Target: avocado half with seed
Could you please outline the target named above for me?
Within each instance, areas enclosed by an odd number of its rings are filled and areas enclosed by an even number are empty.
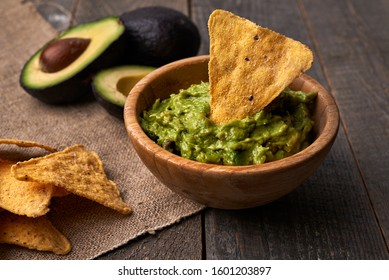
[[[123,36],[125,29],[118,17],[114,16],[110,16],[96,21],[78,25],[64,32],[44,46],[28,60],[21,71],[20,80],[20,84],[24,90],[34,97],[44,102],[54,104],[69,103],[78,99],[90,91],[90,86],[91,74],[106,68],[112,67],[120,64],[125,47]]]
[[[154,67],[131,65],[125,65],[104,70],[98,73],[94,78],[92,82],[92,89],[97,101],[111,114],[119,118],[123,118],[123,110],[128,94],[138,81],[155,69]]]

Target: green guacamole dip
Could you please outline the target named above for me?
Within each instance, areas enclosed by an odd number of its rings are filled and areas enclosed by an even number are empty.
[[[209,83],[202,82],[181,91],[177,94],[172,94],[168,99],[156,101],[150,110],[144,112],[141,121],[141,126],[148,136],[165,149],[183,157],[200,162],[227,165],[244,165],[259,164],[284,158],[306,148],[310,143],[309,133],[313,125],[313,121],[311,117],[311,108],[316,97],[317,93],[304,93],[286,88],[273,102],[254,116],[216,126],[208,117],[210,111],[209,98]]]

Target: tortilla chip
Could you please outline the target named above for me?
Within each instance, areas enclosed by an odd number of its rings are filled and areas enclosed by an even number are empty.
[[[66,196],[70,194],[71,193],[66,190],[66,189],[59,187],[55,186],[53,192],[52,197],[62,197]]]
[[[38,182],[44,184],[51,184],[65,189],[71,193],[90,199],[124,214],[130,214],[132,210],[122,199],[119,191],[115,183],[107,178],[103,168],[103,164],[98,155],[94,152],[88,151],[83,145],[74,145],[62,151],[50,154],[46,156],[29,160],[24,162],[20,162],[12,166],[13,175],[20,180]]]
[[[13,213],[20,215],[25,215],[29,217],[36,217],[44,215],[49,211],[49,206],[52,195],[53,194],[54,186],[32,182],[26,182],[18,180],[11,174],[11,166],[16,163],[11,161],[0,160],[0,207],[1,207]]]
[[[20,147],[38,147],[46,150],[50,152],[54,152],[58,151],[56,149],[49,146],[32,141],[23,140],[11,139],[0,139],[0,144],[12,144],[16,145]]]
[[[67,254],[71,249],[71,245],[67,238],[59,232],[45,216],[34,218],[30,218],[23,216],[16,215],[6,211],[0,212],[0,243],[3,243],[19,245],[30,249],[34,249],[42,251],[50,251],[59,254]]]
[[[308,47],[299,42],[257,25],[250,21],[223,10],[215,10],[209,17],[208,25],[210,38],[210,56],[209,69],[211,120],[219,124],[253,115],[265,107],[276,97],[297,77],[310,68],[313,62],[313,54]]]

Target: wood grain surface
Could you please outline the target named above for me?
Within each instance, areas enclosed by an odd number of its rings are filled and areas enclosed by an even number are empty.
[[[202,35],[202,42],[199,54],[207,54],[209,46],[207,23],[209,14],[216,8],[226,9],[259,24],[301,41],[311,47],[315,55],[314,66],[307,72],[320,82],[335,96],[341,115],[341,127],[336,141],[329,155],[317,172],[298,189],[282,199],[268,205],[252,209],[231,211],[210,209],[154,234],[140,237],[126,245],[104,255],[101,259],[388,259],[389,229],[389,145],[389,88],[388,84],[389,40],[388,20],[389,2],[384,0],[370,1],[359,0],[293,1],[249,0],[243,1],[223,0],[171,0],[167,1],[135,0],[120,1],[64,0],[41,1],[32,0],[44,18],[60,31],[72,25],[143,6],[162,5],[177,9],[190,16],[197,25]]]

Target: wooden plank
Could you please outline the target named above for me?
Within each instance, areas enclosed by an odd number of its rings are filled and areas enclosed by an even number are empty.
[[[359,259],[375,259],[388,258],[388,254],[367,195],[351,150],[342,127],[336,142],[330,154],[319,170],[297,190],[283,199],[268,205],[249,210],[231,211],[208,209],[205,216],[205,232],[206,258],[213,259]],[[308,32],[301,18],[299,7],[290,1],[243,1],[238,4],[232,1],[193,1],[192,11],[195,20],[199,26],[206,26],[207,18],[213,9],[220,8],[232,11],[257,23],[304,42],[313,48],[315,45],[310,40]],[[308,73],[327,86],[319,61],[316,61],[313,67]],[[207,29],[201,27],[202,37],[206,36]],[[201,51],[206,52],[208,46],[204,44]]]
[[[130,11],[137,8],[149,6],[163,6],[175,9],[180,11],[184,13],[184,14],[188,14],[188,8],[187,1],[164,0],[131,0],[113,1],[97,0],[95,1],[80,1],[75,14],[75,23],[81,23],[90,21],[95,20],[102,17],[112,15],[120,15],[126,11]]]
[[[184,260],[188,259],[193,260],[198,260],[202,258],[201,227],[201,214],[197,214],[192,217],[185,219],[179,223],[152,234],[141,236],[125,245],[122,246],[97,258],[98,259],[121,259],[144,260],[156,259],[159,260]]]
[[[345,134],[341,131],[331,152],[323,164],[312,177],[294,192],[282,199],[265,206],[252,209],[236,211],[207,210],[205,218],[205,229],[206,257],[210,259],[387,259],[388,255],[371,207],[364,191],[362,182],[349,149],[345,148]]]
[[[213,9],[209,1],[192,1],[192,5],[190,9],[192,18],[193,22],[194,21],[198,28],[201,36],[201,43],[199,51],[199,54],[202,55],[209,54],[209,43],[208,28],[207,24],[209,16]]]
[[[388,64],[389,60],[389,32],[388,27],[389,1],[366,2],[361,0],[353,1],[321,1],[314,4],[310,1],[302,0],[301,5],[312,33],[316,41],[317,48],[333,93],[340,107],[343,123],[354,154],[358,164],[387,243],[389,247],[389,160],[389,109],[389,86],[388,82],[389,72]]]
[[[30,0],[31,3],[34,4],[38,12],[58,31],[62,31],[77,24],[92,21],[106,16],[115,15],[119,15],[126,11],[129,11],[137,8],[149,6],[164,6],[178,10],[189,16],[189,11],[187,1],[181,1],[169,0],[165,1],[161,0],[133,0],[111,1],[98,0],[94,1],[60,0],[43,1],[35,0]]]

